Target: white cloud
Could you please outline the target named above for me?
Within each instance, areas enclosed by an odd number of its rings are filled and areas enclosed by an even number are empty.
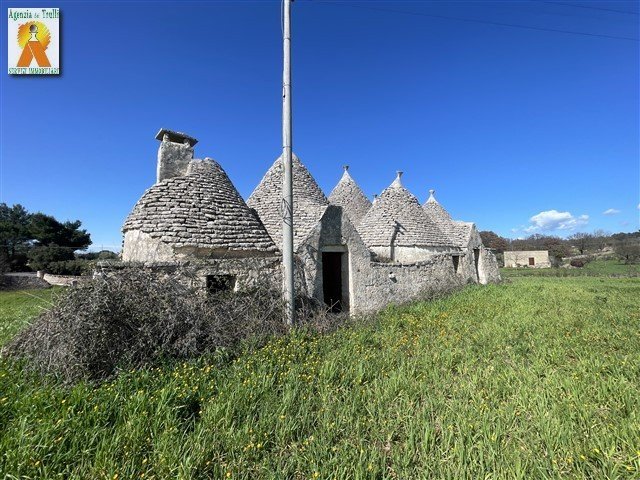
[[[555,210],[551,210],[541,212],[531,217],[530,220],[531,225],[523,230],[528,233],[545,232],[550,232],[556,230],[570,231],[587,224],[589,219],[588,215],[573,216],[570,212],[559,212]]]
[[[603,212],[603,215],[614,215],[620,213],[620,210],[615,209],[613,208],[609,208]]]

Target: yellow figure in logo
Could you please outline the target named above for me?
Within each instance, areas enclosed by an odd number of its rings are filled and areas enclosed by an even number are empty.
[[[50,33],[47,27],[42,22],[34,21],[19,26],[18,31],[18,42],[21,48],[23,48],[22,53],[17,63],[17,67],[29,67],[34,57],[39,67],[51,67],[50,63],[45,51],[50,42]]]

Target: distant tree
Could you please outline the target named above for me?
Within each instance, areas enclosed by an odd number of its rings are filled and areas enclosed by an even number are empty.
[[[46,246],[37,246],[28,251],[29,266],[34,270],[48,270],[49,265],[55,263],[69,261],[74,259],[74,253],[72,248],[68,247],[63,247],[51,244]]]
[[[14,271],[19,271],[28,269],[27,261],[42,266],[45,259],[51,262],[58,261],[68,261],[74,258],[74,251],[86,249],[91,243],[90,233],[81,228],[81,221],[72,221],[60,222],[53,217],[42,213],[31,214],[22,206],[17,204],[10,207],[4,203],[0,203],[0,262]],[[45,248],[51,248],[49,252],[45,252]],[[36,247],[38,251],[32,252]]]
[[[10,269],[10,265],[8,256],[4,250],[0,249],[0,274],[7,273]]]
[[[632,238],[640,239],[640,230],[639,230],[635,232],[626,233],[622,232],[611,235],[611,237],[612,241],[616,241],[629,238],[634,239]]]
[[[30,215],[22,205],[17,204],[10,207],[5,203],[0,203],[0,256],[4,261],[7,268],[14,270],[22,270],[26,268],[26,253],[30,246],[31,235],[29,229]]]
[[[548,250],[550,258],[552,262],[556,266],[560,264],[563,258],[568,256],[571,254],[571,250],[567,242],[560,238],[551,236],[543,238],[543,246],[545,250]]]
[[[592,234],[587,233],[583,232],[579,232],[572,235],[567,238],[575,248],[577,248],[580,254],[584,254],[586,250],[592,246],[594,242],[594,238]]]
[[[492,231],[482,231],[479,233],[483,243],[485,247],[495,250],[497,252],[503,252],[508,249],[509,245],[509,241]]]
[[[115,260],[119,259],[119,255],[116,253],[109,250],[102,250],[98,252],[77,253],[76,256],[78,259],[91,260]]]
[[[637,232],[628,234],[624,234],[624,233],[612,235],[612,237],[614,244],[614,251],[617,257],[628,264],[636,263],[640,263],[640,231]]]
[[[41,246],[54,245],[72,248],[75,250],[85,250],[91,243],[90,234],[84,229],[80,230],[81,222],[78,220],[71,222],[60,222],[53,217],[42,213],[36,213],[31,215],[29,226],[29,230],[34,241]]]
[[[98,254],[98,260],[117,260],[120,258],[118,254],[114,252],[107,250],[101,250]]]
[[[611,242],[611,234],[607,231],[600,229],[596,229],[592,234],[594,247],[601,251]]]
[[[510,243],[508,250],[513,251],[521,251],[534,250],[536,249],[534,245],[530,243],[528,239],[513,239]]]

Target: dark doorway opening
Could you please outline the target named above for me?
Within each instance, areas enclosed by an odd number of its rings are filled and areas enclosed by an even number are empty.
[[[458,271],[459,263],[459,256],[454,255],[453,254],[452,259],[454,270],[457,274]]]
[[[344,306],[344,302],[342,294],[343,289],[342,276],[342,266],[344,253],[338,252],[322,252],[322,268],[323,290],[324,302],[329,307],[331,312],[336,313],[341,312]]]
[[[535,266],[535,258],[533,257],[529,257],[528,262],[529,260],[529,266]]]
[[[480,251],[477,247],[476,249],[473,249],[474,259],[474,263],[476,274],[479,281],[479,263]]]

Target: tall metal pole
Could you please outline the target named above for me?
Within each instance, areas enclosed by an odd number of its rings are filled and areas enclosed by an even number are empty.
[[[282,206],[283,226],[283,292],[285,304],[285,323],[289,325],[293,324],[295,320],[295,297],[294,274],[293,239],[293,187],[292,164],[292,132],[291,109],[291,43],[290,20],[290,8],[291,0],[283,0],[283,110],[283,152],[282,156],[283,170]]]

